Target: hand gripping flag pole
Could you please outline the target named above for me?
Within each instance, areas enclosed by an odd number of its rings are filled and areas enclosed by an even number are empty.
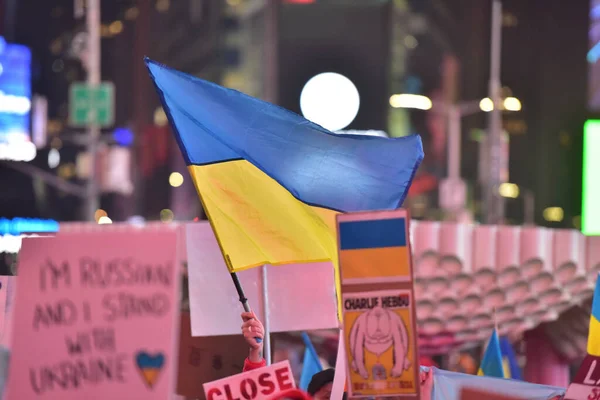
[[[243,307],[245,312],[251,312],[251,309],[249,305],[246,297],[236,272],[232,272],[231,262],[229,256],[225,254],[225,259],[233,281],[235,287],[239,297],[239,300]],[[258,337],[254,337],[257,343],[261,343],[262,339]]]

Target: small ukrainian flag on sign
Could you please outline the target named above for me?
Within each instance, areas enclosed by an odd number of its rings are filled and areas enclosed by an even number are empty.
[[[340,262],[343,267],[343,282],[350,282],[357,279],[361,279],[374,282],[378,280],[386,280],[393,277],[404,276],[410,278],[410,255],[407,238],[406,218],[390,218],[386,219],[340,221],[339,225],[340,247]]]

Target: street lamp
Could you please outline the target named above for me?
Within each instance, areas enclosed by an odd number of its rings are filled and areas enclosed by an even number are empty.
[[[390,105],[394,108],[406,108],[413,109],[428,110],[432,108],[433,104],[430,98],[426,96],[421,95],[409,94],[395,94],[390,97]]]
[[[521,103],[519,99],[514,97],[505,97],[502,102],[502,106],[501,110],[512,111],[521,111]],[[494,103],[488,96],[480,101],[479,105],[481,110],[485,112],[491,112],[494,108]]]
[[[489,97],[479,100],[463,102],[456,104],[435,104],[426,96],[410,94],[395,94],[390,97],[390,105],[395,108],[401,108],[427,110],[443,113],[447,117],[448,131],[448,157],[447,162],[448,178],[440,184],[440,202],[442,207],[452,212],[456,212],[463,207],[466,200],[466,186],[460,176],[461,152],[461,118],[481,112],[491,112],[494,108],[494,103]],[[507,97],[502,100],[500,109],[513,112],[521,110],[521,101],[515,97]]]

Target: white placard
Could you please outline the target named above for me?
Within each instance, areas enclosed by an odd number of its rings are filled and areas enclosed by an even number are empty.
[[[213,336],[239,334],[242,308],[213,232],[208,222],[186,224],[186,244],[188,261],[189,294],[192,331],[192,336]],[[268,267],[268,289],[267,298],[271,332],[334,329],[339,328],[335,290],[334,272],[331,263],[312,263]],[[253,268],[237,273],[250,306],[260,319],[264,319],[261,268]]]

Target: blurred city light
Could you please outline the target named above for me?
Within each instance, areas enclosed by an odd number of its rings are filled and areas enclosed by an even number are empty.
[[[4,113],[20,115],[25,115],[29,113],[31,109],[31,102],[29,98],[24,96],[17,96],[6,94],[0,90],[0,113]]]
[[[503,101],[503,109],[507,111],[520,111],[522,107],[521,103],[519,99],[515,97],[506,97]],[[480,109],[485,112],[491,112],[494,108],[493,102],[490,98],[486,97],[480,101]]]
[[[164,126],[168,123],[168,119],[162,107],[158,107],[155,111],[153,117],[154,124],[157,126]]]
[[[112,224],[112,220],[107,216],[103,216],[98,219],[98,224]]]
[[[35,144],[31,142],[24,140],[20,140],[7,143],[0,143],[0,160],[4,160],[21,161],[27,162],[31,161],[36,158],[37,150]]]
[[[0,235],[11,235],[15,236],[24,234],[41,233],[53,233],[58,232],[59,228],[58,222],[54,220],[31,219],[25,218],[16,218],[12,219],[0,218]]]
[[[156,10],[160,12],[166,12],[169,10],[170,6],[170,1],[168,0],[158,0],[156,3]]]
[[[180,187],[183,183],[184,182],[184,178],[182,174],[178,172],[172,172],[169,177],[169,184],[173,187]]]
[[[123,30],[123,24],[121,21],[117,20],[118,21],[115,21],[109,25],[109,30],[110,34],[115,35],[116,35],[120,34]]]
[[[26,46],[7,43],[4,38],[0,35],[0,92],[0,160],[31,161],[36,157],[36,146],[31,141],[30,135],[31,87],[31,50]]]
[[[5,235],[0,237],[0,253],[18,253],[21,248],[22,242],[22,237],[20,236]]]
[[[173,212],[169,209],[162,209],[160,213],[160,220],[165,223],[172,222],[174,218],[174,216]]]
[[[414,36],[410,35],[409,35],[404,38],[404,43],[407,48],[412,49],[416,48],[418,46],[418,42],[416,38]]]
[[[337,131],[346,128],[355,118],[358,113],[360,105],[360,98],[358,90],[352,81],[346,77],[336,73],[329,72],[319,74],[313,77],[307,82],[302,90],[300,97],[300,108],[305,118],[331,131]]]
[[[139,9],[136,7],[132,7],[128,9],[127,9],[124,15],[125,19],[128,20],[134,20],[138,17],[139,13]]]
[[[582,174],[582,196],[581,229],[584,235],[600,235],[600,197],[600,186],[598,183],[598,173],[600,170],[600,120],[587,120],[584,126],[583,151]]]
[[[116,143],[122,146],[129,146],[133,144],[134,139],[134,135],[131,129],[125,128],[118,128],[114,130],[113,135],[113,139],[114,139]]]
[[[546,221],[553,222],[561,222],[564,218],[564,210],[560,207],[547,207],[543,212],[543,216]]]
[[[518,198],[519,196],[520,191],[518,185],[517,185],[513,183],[502,183],[499,187],[499,193],[502,197],[511,198]]]
[[[53,169],[57,167],[60,163],[60,153],[57,149],[53,148],[49,150],[48,157],[48,164],[49,168]]]
[[[428,110],[432,108],[433,104],[430,98],[421,95],[409,94],[395,94],[390,97],[390,105],[394,108],[408,108],[424,110]]]
[[[491,99],[486,97],[480,101],[480,109],[485,112],[490,112],[494,109],[494,105],[492,100]]]
[[[520,111],[521,109],[521,104],[520,100],[514,97],[508,97],[503,100],[504,109],[508,111]]]
[[[139,215],[136,215],[129,217],[127,220],[128,223],[135,225],[143,225],[145,222],[145,218]]]
[[[107,217],[108,216],[106,211],[102,209],[99,209],[95,211],[94,217],[97,222],[103,217]]]

